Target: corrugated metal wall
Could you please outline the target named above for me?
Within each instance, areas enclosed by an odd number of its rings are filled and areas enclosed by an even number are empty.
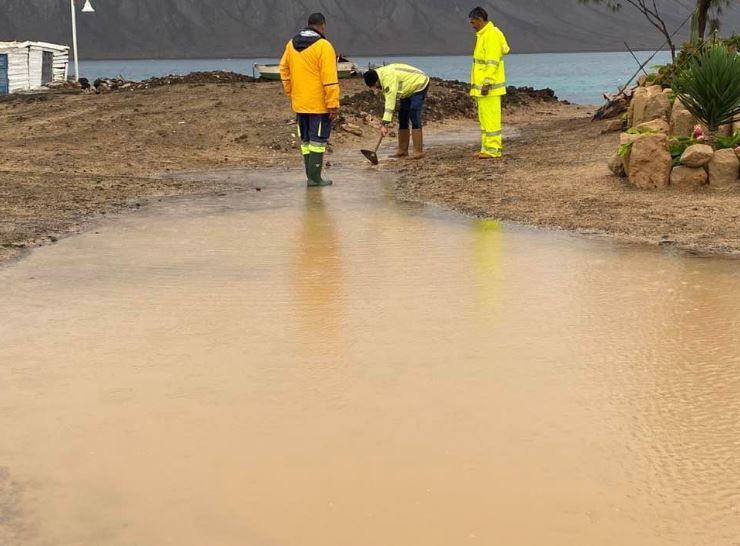
[[[8,83],[8,54],[0,54],[0,96],[9,94]]]

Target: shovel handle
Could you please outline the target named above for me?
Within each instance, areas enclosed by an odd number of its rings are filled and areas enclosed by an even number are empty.
[[[376,154],[384,138],[384,136],[385,135],[381,134],[380,138],[377,143],[374,151],[375,151]]]

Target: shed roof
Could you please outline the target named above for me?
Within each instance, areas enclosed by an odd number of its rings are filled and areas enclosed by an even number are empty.
[[[69,46],[62,45],[43,42],[25,41],[22,42],[18,41],[0,41],[0,49],[5,49],[24,48],[33,47],[53,51],[66,52],[70,49]]]

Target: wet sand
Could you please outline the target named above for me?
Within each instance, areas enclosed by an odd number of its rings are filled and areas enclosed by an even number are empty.
[[[308,191],[295,183],[299,170],[225,170],[176,176],[183,185],[197,178],[219,187],[239,181],[248,191],[168,200],[101,223],[80,236],[64,239],[0,270],[0,312],[0,543],[6,546],[127,546],[132,544],[330,546],[505,544],[515,546],[656,546],[733,545],[740,533],[740,432],[739,273],[734,260],[688,258],[638,246],[505,225],[395,199],[394,173],[368,168],[339,153],[333,175],[343,187]]]
[[[0,102],[0,261],[38,245],[51,243],[108,214],[139,208],[149,202],[173,195],[215,194],[242,189],[238,183],[223,186],[211,181],[191,180],[186,183],[168,178],[167,172],[233,166],[295,166],[299,163],[290,109],[277,84],[182,85],[96,96],[56,96]],[[471,162],[468,154],[476,149],[475,120],[457,118],[451,110],[445,123],[431,123],[427,129],[430,142],[435,133],[457,131],[466,137],[452,144],[430,149],[424,162],[392,164],[403,174],[397,190],[402,198],[435,203],[466,213],[534,225],[600,234],[703,253],[735,255],[740,251],[740,192],[687,194],[636,191],[608,173],[606,162],[616,147],[616,135],[601,135],[601,125],[588,122],[590,108],[526,100],[506,112],[507,131],[520,137],[508,142],[507,158],[493,165]],[[363,133],[361,138],[339,130],[333,138],[334,150],[342,152],[374,146],[377,130],[354,117]],[[345,97],[364,90],[361,81],[344,83]]]

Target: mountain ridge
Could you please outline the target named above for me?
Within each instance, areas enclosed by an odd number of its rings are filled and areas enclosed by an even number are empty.
[[[470,52],[474,38],[466,16],[475,3],[441,0],[378,0],[371,2],[356,0],[217,0],[205,3],[200,0],[131,0],[113,3],[109,0],[92,0],[96,13],[78,13],[81,58],[94,59],[263,57],[278,57],[286,41],[301,27],[309,13],[321,10],[329,21],[328,36],[339,51],[347,55],[422,55],[465,54]],[[508,37],[514,53],[598,51],[624,51],[624,40],[634,49],[658,49],[663,42],[662,36],[628,5],[616,14],[601,6],[579,4],[577,0],[510,0],[483,4]],[[0,40],[35,40],[69,44],[71,40],[69,3],[57,0],[50,6],[48,0],[4,0],[0,12]],[[660,0],[669,28],[677,29],[691,11],[694,0]],[[724,33],[740,30],[740,9],[731,9],[726,18]],[[676,38],[679,44],[688,32],[686,25]]]

